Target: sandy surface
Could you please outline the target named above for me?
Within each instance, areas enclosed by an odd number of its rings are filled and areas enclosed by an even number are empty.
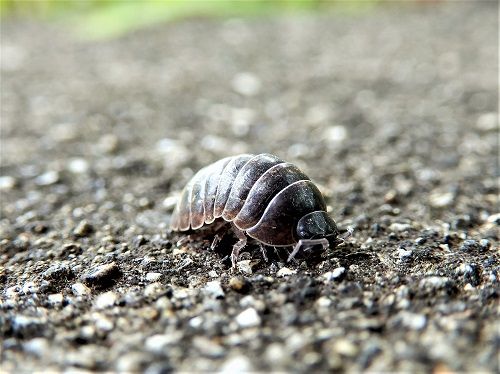
[[[21,21],[2,22],[0,288],[1,368],[10,372],[73,369],[161,372],[212,370],[359,371],[498,372],[498,176],[498,39],[497,5],[493,2],[456,2],[433,6],[386,6],[363,14],[325,14],[239,20],[194,20],[160,26],[111,41],[80,42],[64,29]],[[285,254],[271,253],[268,264],[252,242],[241,256],[238,271],[231,271],[227,254],[236,238],[229,231],[215,252],[208,250],[214,236],[208,231],[185,236],[168,232],[169,217],[176,195],[197,169],[225,156],[246,152],[270,152],[297,164],[319,185],[340,228],[356,229],[345,245],[328,251],[317,261],[284,263]]]

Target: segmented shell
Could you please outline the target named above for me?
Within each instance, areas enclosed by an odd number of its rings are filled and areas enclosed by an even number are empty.
[[[317,210],[326,211],[326,205],[320,192],[310,179],[295,166],[282,160],[272,154],[262,154],[256,155],[245,154],[222,159],[202,169],[193,176],[183,190],[171,218],[170,228],[175,231],[185,231],[191,229],[197,229],[220,218],[233,223],[250,236],[267,245],[286,246],[296,243],[295,226],[299,219],[306,214]]]

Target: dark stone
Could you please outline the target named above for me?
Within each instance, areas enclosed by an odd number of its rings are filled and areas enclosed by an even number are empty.
[[[97,266],[81,276],[81,280],[87,284],[95,286],[104,288],[113,285],[120,276],[121,272],[118,266],[115,262],[111,263]]]

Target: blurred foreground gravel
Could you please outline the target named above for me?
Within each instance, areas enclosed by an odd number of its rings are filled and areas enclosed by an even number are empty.
[[[452,2],[448,4],[412,6],[394,3],[366,13],[307,15],[272,18],[186,21],[157,27],[111,41],[85,42],[76,40],[63,29],[20,21],[2,22],[0,288],[1,369],[9,372],[70,369],[162,372],[214,370],[228,371],[351,371],[498,372],[498,241],[500,218],[498,202],[498,27],[496,2]],[[241,256],[238,271],[232,272],[226,255],[235,239],[229,232],[215,252],[207,250],[214,236],[205,231],[188,236],[169,233],[167,226],[176,195],[196,169],[225,156],[244,152],[271,152],[300,166],[320,186],[341,229],[354,226],[354,234],[345,245],[330,251],[318,262],[283,263],[286,255],[275,254],[267,264],[253,244]]]

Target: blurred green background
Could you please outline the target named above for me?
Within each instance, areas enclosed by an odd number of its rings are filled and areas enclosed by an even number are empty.
[[[35,0],[0,0],[0,9],[3,19],[15,17],[34,17],[52,22],[61,22],[69,24],[78,35],[86,39],[96,39],[117,37],[131,31],[161,22],[177,20],[189,17],[205,16],[214,17],[241,16],[262,16],[288,12],[319,12],[329,8],[334,7],[351,12],[363,11],[371,8],[382,2],[381,0],[278,0],[274,1],[264,0],[152,0],[139,1],[115,0],[88,0],[82,1],[60,0],[53,1]]]

